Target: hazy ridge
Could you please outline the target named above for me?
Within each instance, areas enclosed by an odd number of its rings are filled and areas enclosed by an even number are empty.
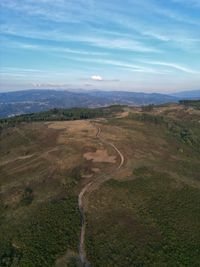
[[[0,93],[0,117],[7,117],[27,113],[37,112],[44,111],[54,108],[65,108],[82,107],[86,108],[107,106],[115,104],[122,104],[134,106],[138,106],[152,104],[159,104],[171,102],[177,102],[178,100],[184,98],[182,94],[169,95],[157,93],[148,93],[116,91],[86,91],[82,90],[73,92],[72,91],[50,90],[37,90],[28,90],[12,92]],[[196,91],[195,97],[200,96],[200,91]],[[189,99],[189,93],[185,94]]]

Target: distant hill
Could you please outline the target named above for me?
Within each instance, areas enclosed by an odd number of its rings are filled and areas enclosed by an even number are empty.
[[[200,90],[193,90],[191,91],[185,91],[179,92],[172,94],[170,94],[170,95],[180,99],[200,99]]]
[[[148,94],[148,93],[125,92],[123,91],[79,91],[73,92],[69,91],[47,90],[34,90],[19,91],[15,92],[0,93],[0,118],[6,117],[28,113],[46,111],[55,108],[72,108],[76,107],[83,108],[101,107],[118,104],[123,105],[139,106],[143,105],[154,104],[160,104],[170,102],[174,102],[179,101],[177,97],[168,95],[155,93]]]
[[[0,118],[0,133],[3,128],[4,128],[12,126],[15,126],[20,123],[25,122],[29,122],[62,121],[68,121],[81,120],[92,119],[101,117],[108,118],[115,116],[121,112],[123,112],[125,106],[115,105],[112,106],[99,108],[81,108],[61,109],[55,108],[47,111],[32,113],[23,114],[14,116],[7,118]]]

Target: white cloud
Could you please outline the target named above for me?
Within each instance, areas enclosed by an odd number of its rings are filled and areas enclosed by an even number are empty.
[[[183,66],[176,63],[168,62],[152,61],[144,61],[144,63],[155,65],[158,65],[171,68],[181,71],[185,73],[192,74],[199,74],[200,72],[200,71],[199,71]]]
[[[98,81],[103,81],[103,78],[101,76],[97,75],[93,75],[92,77],[91,75],[91,80]]]

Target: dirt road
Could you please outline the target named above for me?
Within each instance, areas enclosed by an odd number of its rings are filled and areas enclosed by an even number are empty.
[[[86,193],[90,186],[91,186],[92,182],[90,182],[83,188],[79,194],[78,200],[79,210],[81,214],[81,232],[80,236],[79,251],[79,257],[81,262],[84,267],[89,266],[89,263],[87,262],[85,250],[84,244],[85,236],[85,232],[86,224],[85,215],[83,207],[83,197],[85,193]]]
[[[101,184],[110,178],[109,174],[102,174],[92,181],[83,187],[83,188],[79,194],[78,201],[79,208],[81,216],[81,221],[82,225],[81,226],[81,230],[79,246],[79,256],[82,266],[87,267],[91,266],[90,265],[88,261],[87,262],[85,247],[85,237],[86,223],[86,219],[84,211],[84,204],[83,202],[85,194],[90,192],[97,188]],[[102,131],[102,129],[101,128],[96,126],[96,124],[93,124],[96,129],[97,127],[97,131],[96,136],[101,142],[107,146],[111,146],[116,152],[119,156],[120,158],[120,162],[116,170],[118,170],[123,166],[124,162],[124,156],[116,146],[112,143],[106,141],[102,139],[100,135]]]

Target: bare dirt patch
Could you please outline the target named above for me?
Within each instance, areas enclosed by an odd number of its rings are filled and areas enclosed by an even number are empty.
[[[90,131],[94,132],[95,130],[92,126],[90,122],[88,121],[82,120],[78,120],[76,121],[70,121],[54,122],[48,125],[49,128],[61,130],[63,129],[67,129],[70,134],[76,133],[78,132],[82,132],[86,134],[90,133]]]
[[[95,174],[96,173],[100,172],[100,169],[98,168],[92,168],[92,170]]]
[[[86,158],[88,160],[92,160],[94,162],[100,162],[115,163],[116,161],[116,156],[112,156],[108,155],[108,154],[107,150],[98,149],[94,152],[88,152],[84,154],[84,158]]]
[[[124,111],[121,113],[117,114],[116,118],[124,118],[128,116],[129,115],[129,111]]]
[[[55,122],[48,124],[48,128],[56,129],[61,131],[57,139],[57,143],[60,144],[69,144],[75,137],[76,141],[80,139],[96,136],[95,135],[95,133],[96,129],[91,125],[90,121],[82,120],[79,120],[75,121],[61,121]]]

